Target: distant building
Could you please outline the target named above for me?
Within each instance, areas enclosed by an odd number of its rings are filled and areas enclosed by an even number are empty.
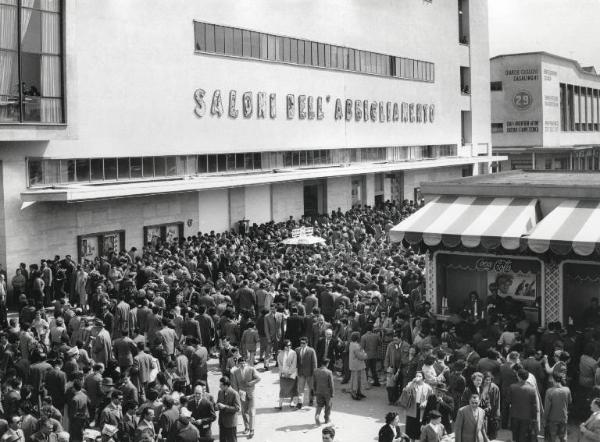
[[[241,219],[261,223],[396,200],[419,198],[420,182],[489,173],[493,160],[491,153],[487,1],[283,0],[186,0],[130,1],[74,2],[18,0],[2,4],[0,43],[0,260],[11,272],[17,264],[68,253],[81,261],[157,240],[235,229]]]
[[[600,77],[593,67],[582,67],[576,61],[544,52],[499,55],[491,59],[492,142],[495,153],[508,156],[508,161],[501,163],[502,170],[520,169],[565,170],[600,170]]]

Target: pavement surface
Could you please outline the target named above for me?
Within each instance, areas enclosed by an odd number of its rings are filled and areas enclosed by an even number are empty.
[[[278,370],[272,367],[268,372],[259,372],[261,380],[256,387],[256,416],[254,440],[258,442],[321,442],[321,430],[326,424],[316,425],[314,418],[315,408],[306,405],[300,410],[290,408],[285,401],[282,412],[275,409],[278,404],[279,384]],[[335,394],[332,405],[331,422],[336,431],[335,442],[377,441],[378,430],[385,424],[385,414],[391,410],[400,413],[401,426],[404,426],[404,411],[398,406],[388,406],[385,386],[368,388],[363,392],[368,398],[358,401],[353,400],[346,391],[347,384],[342,386],[339,379],[335,378]],[[220,373],[217,369],[217,361],[213,359],[209,361],[209,385],[211,393],[216,398],[219,383]],[[242,417],[238,414],[238,439],[242,441],[247,438],[242,433],[244,428]],[[512,440],[509,431],[501,430],[498,440],[507,441]],[[215,421],[212,428],[215,438],[218,431],[218,426]],[[257,364],[257,370],[262,369],[263,364]],[[323,422],[323,413],[320,420]]]

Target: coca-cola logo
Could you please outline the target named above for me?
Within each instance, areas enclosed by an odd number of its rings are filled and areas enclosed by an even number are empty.
[[[490,260],[488,259],[482,258],[476,261],[475,267],[476,271],[492,271],[502,273],[508,273],[512,271],[512,261],[507,259]]]

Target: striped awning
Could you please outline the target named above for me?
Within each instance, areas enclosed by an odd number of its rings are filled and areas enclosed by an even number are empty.
[[[529,248],[536,253],[543,253],[550,250],[559,255],[564,255],[573,251],[580,256],[588,256],[596,250],[600,251],[600,201],[586,200],[568,200],[563,202],[543,219],[529,235],[527,239]]]
[[[466,247],[473,248],[481,245],[488,249],[494,249],[501,245],[504,249],[511,250],[519,248],[521,237],[531,231],[538,221],[537,199],[452,196],[441,196],[428,203],[427,205],[390,230],[391,239],[395,241],[405,240],[413,245],[423,242],[429,246],[436,246],[441,243],[448,247],[455,247],[462,243]]]

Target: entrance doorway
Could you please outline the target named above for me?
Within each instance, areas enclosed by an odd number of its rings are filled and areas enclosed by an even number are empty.
[[[304,183],[304,215],[307,216],[314,217],[325,212],[326,203],[325,199],[326,195],[325,188],[325,181],[311,181]]]

